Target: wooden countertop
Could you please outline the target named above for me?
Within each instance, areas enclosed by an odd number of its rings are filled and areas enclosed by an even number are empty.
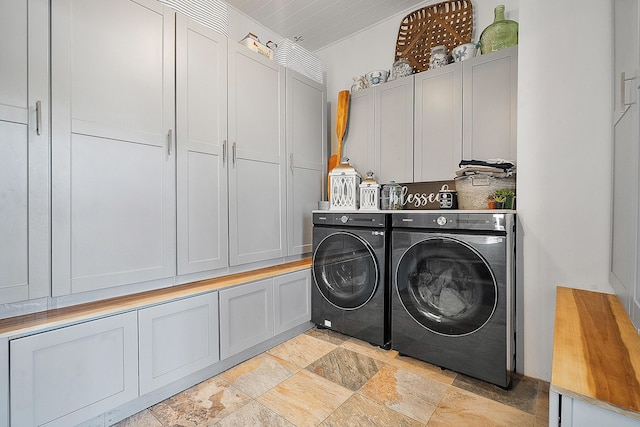
[[[640,338],[637,331],[616,295],[581,290],[562,287],[557,287],[551,390],[556,392],[640,420]]]
[[[64,324],[74,323],[102,317],[120,312],[124,312],[172,300],[200,294],[214,290],[301,270],[311,267],[311,257],[298,261],[216,278],[118,297],[41,312],[13,317],[0,320],[0,338],[25,334],[57,327]]]

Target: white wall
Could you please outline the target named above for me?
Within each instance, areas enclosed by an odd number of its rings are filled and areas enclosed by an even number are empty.
[[[557,2],[553,0],[523,1],[505,1],[506,17],[519,21],[518,179],[518,216],[522,226],[520,235],[523,261],[519,266],[521,307],[518,317],[524,320],[524,333],[519,332],[520,348],[525,350],[518,358],[518,371],[533,377],[550,380],[555,306],[555,288],[559,285],[613,293],[608,283],[610,222],[612,78],[610,47],[611,43],[611,0]],[[403,13],[338,43],[315,52],[325,63],[332,120],[331,124],[332,146],[335,153],[335,105],[338,91],[350,88],[352,77],[374,69],[389,69],[393,61],[398,25],[407,13]],[[474,42],[485,27],[493,21],[493,3],[475,1]]]
[[[611,17],[611,0],[586,2],[575,0],[560,2],[553,0],[539,0],[535,2],[521,1],[520,19],[518,131],[518,214],[524,230],[524,256],[525,344],[525,373],[544,379],[550,379],[555,298],[555,287],[559,285],[614,293],[608,282],[610,233],[612,92]]]

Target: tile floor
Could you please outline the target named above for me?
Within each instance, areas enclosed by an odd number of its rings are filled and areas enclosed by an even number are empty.
[[[270,350],[118,423],[117,427],[218,426],[507,426],[546,426],[548,422],[549,383],[517,375],[510,391],[397,354],[394,350],[384,350],[359,340],[331,331],[314,328]]]

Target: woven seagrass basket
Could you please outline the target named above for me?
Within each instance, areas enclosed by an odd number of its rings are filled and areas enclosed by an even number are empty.
[[[406,58],[413,67],[414,72],[426,71],[429,67],[430,52],[432,47],[442,45],[446,46],[449,53],[458,45],[471,42],[473,30],[473,8],[470,0],[453,0],[430,5],[412,12],[403,19],[399,28],[396,46],[395,59]]]

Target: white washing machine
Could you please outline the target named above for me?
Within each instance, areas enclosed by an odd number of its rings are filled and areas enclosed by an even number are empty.
[[[511,375],[515,368],[515,296],[515,213],[467,213],[460,211],[409,211],[392,214],[391,259],[392,295],[392,348],[403,354],[507,388],[510,387]]]

